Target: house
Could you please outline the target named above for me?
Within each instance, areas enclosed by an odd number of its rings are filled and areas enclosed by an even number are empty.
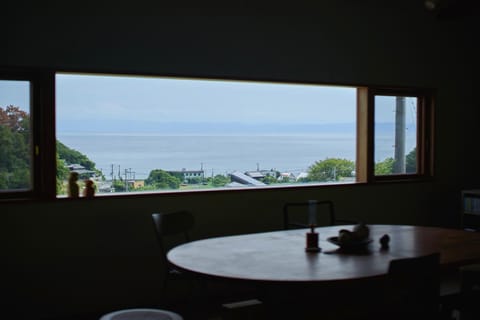
[[[91,178],[95,177],[96,173],[95,171],[85,169],[85,167],[79,164],[69,164],[71,165],[67,165],[67,167],[70,171],[74,171],[77,172],[82,179]]]
[[[145,186],[144,180],[128,180],[127,183],[128,181],[129,188],[134,188],[132,189],[141,188]]]
[[[176,176],[181,177],[183,182],[187,182],[193,180],[193,181],[197,180],[199,181],[203,180],[205,176],[204,171],[205,170],[188,170],[184,168],[182,170],[178,171],[167,171],[168,173],[173,175]]]
[[[478,46],[478,11],[466,10],[449,16],[426,10],[421,0],[387,1],[295,1],[284,8],[280,2],[268,7],[269,15],[262,15],[246,2],[216,8],[200,5],[193,7],[167,7],[160,1],[145,4],[104,0],[93,5],[69,6],[61,2],[7,2],[0,24],[0,73],[45,71],[45,78],[55,78],[50,72],[67,72],[215,78],[292,83],[364,86],[373,84],[388,87],[432,88],[436,91],[434,120],[430,125],[434,133],[433,176],[413,181],[354,183],[344,185],[272,188],[231,188],[217,192],[170,192],[121,196],[112,195],[90,199],[56,199],[54,194],[39,193],[46,198],[24,199],[0,199],[2,238],[0,249],[6,270],[2,288],[7,294],[2,300],[2,316],[6,319],[99,319],[98,315],[125,307],[168,305],[173,298],[171,292],[162,289],[162,271],[165,266],[160,257],[149,214],[154,212],[183,209],[194,212],[197,223],[194,232],[194,239],[275,230],[282,224],[282,203],[308,199],[329,199],[339,204],[336,214],[345,218],[353,213],[368,223],[420,224],[460,227],[460,198],[461,190],[479,188],[480,173],[476,147],[480,138],[478,127],[480,108],[477,95],[480,50]],[[47,157],[48,166],[40,169],[50,174],[39,184],[55,188],[55,96],[54,87],[42,88],[42,93],[49,102],[42,106],[42,115],[51,125],[40,129],[39,138],[53,142],[44,149],[37,150],[38,157]],[[95,109],[91,106],[78,106],[78,115],[95,122]],[[116,107],[130,108],[133,115],[140,115],[137,104],[125,102],[125,106],[112,106],[112,118]],[[162,100],[151,103],[161,109]],[[361,179],[360,171],[356,169],[356,178]],[[367,129],[359,127],[360,136]],[[229,100],[225,96],[225,109]]]
[[[278,180],[281,181],[285,180],[288,181],[295,181],[295,175],[293,173],[289,172],[281,172],[279,177]]]
[[[257,180],[261,180],[261,179],[265,178],[265,176],[262,172],[258,171],[248,171],[244,174],[252,178]]]
[[[248,175],[238,171],[236,171],[230,174],[230,175],[232,182],[234,182],[239,183],[243,185],[256,186],[262,186],[266,185],[262,182]]]
[[[305,179],[308,177],[308,173],[306,172],[302,172],[298,174],[296,178],[296,180]]]

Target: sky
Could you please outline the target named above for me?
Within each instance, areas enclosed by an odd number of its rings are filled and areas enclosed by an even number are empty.
[[[57,124],[67,124],[77,121],[95,124],[115,121],[124,126],[138,126],[138,130],[148,127],[155,127],[155,124],[206,123],[240,124],[244,126],[267,125],[294,125],[328,123],[351,123],[355,121],[355,104],[356,94],[354,88],[349,88],[236,81],[201,80],[170,78],[101,76],[59,74],[57,78]]]
[[[30,87],[28,81],[16,81],[0,80],[0,107],[4,109],[10,105],[18,106],[23,110],[29,112],[29,108],[30,94],[29,95]]]
[[[181,78],[118,76],[79,74],[65,74],[59,73],[56,77],[56,109],[57,131],[126,132],[135,132],[163,130],[171,132],[181,128],[193,130],[228,130],[234,128],[241,130],[273,129],[284,130],[289,126],[294,130],[323,126],[343,124],[344,129],[348,124],[351,131],[356,121],[356,89],[352,87],[288,84],[260,82],[204,80]],[[25,108],[28,107],[28,81],[0,81],[0,108],[12,104]],[[394,116],[394,97],[377,98],[376,121],[392,121]],[[407,120],[414,118],[411,113]]]

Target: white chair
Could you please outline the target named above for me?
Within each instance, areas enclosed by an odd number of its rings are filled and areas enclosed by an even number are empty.
[[[127,309],[115,311],[104,315],[99,320],[183,320],[183,317],[176,313],[170,311],[159,309],[139,308],[134,309]]]

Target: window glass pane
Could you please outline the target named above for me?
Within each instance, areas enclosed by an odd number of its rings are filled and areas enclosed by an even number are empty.
[[[30,81],[4,80],[0,80],[0,192],[4,192],[24,190],[28,190],[32,188],[32,143],[30,125]]]
[[[69,171],[78,171],[80,191],[84,186],[84,180],[91,179],[95,182],[96,194],[166,190],[186,190],[297,185],[311,183],[342,183],[354,181],[356,149],[356,88],[309,85],[237,81],[72,74],[56,75],[56,102],[58,167],[60,184],[58,195],[66,195]]]
[[[416,162],[417,156],[417,97],[395,96],[375,96],[375,136],[374,140],[375,154],[375,175],[408,174],[413,174],[417,172],[417,166]]]

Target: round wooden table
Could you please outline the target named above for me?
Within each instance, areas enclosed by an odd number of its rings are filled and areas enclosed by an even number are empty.
[[[321,283],[373,278],[387,274],[390,261],[394,259],[413,257],[440,251],[442,268],[454,267],[474,262],[480,261],[480,233],[470,232],[458,229],[401,225],[369,225],[372,242],[366,251],[348,253],[338,252],[338,247],[326,239],[337,235],[340,229],[352,230],[353,226],[348,226],[335,226],[316,228],[319,233],[321,252],[313,253],[305,251],[307,229],[287,230],[212,238],[195,241],[174,248],[168,252],[168,260],[182,270],[203,276],[225,279],[260,282],[291,283]],[[382,249],[378,239],[386,233],[390,238],[389,249]]]

